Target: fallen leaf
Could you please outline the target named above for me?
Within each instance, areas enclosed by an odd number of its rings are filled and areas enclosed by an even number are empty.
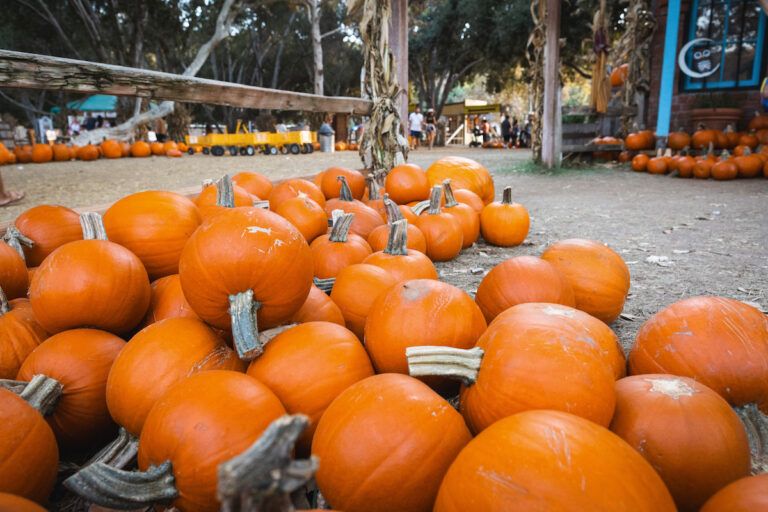
[[[658,265],[658,266],[667,267],[674,265],[674,262],[670,260],[668,256],[660,255],[652,255],[645,259],[646,262]]]
[[[625,313],[621,313],[619,316],[623,319],[625,320],[632,321],[636,320],[638,317],[635,316],[630,314]]]

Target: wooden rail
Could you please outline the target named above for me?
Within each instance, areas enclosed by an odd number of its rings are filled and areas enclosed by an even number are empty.
[[[331,97],[270,89],[134,68],[4,50],[0,50],[0,87],[54,90],[84,93],[98,93],[194,103],[216,104],[235,107],[361,114],[366,115],[370,113],[372,102],[366,99],[349,97]]]

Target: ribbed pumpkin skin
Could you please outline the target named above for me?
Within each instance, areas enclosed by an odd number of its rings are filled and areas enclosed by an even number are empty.
[[[230,329],[229,295],[253,289],[254,297],[261,305],[258,311],[258,324],[260,329],[268,329],[289,320],[305,301],[312,283],[312,254],[301,233],[286,220],[274,213],[257,208],[233,208],[205,221],[190,238],[182,254],[179,267],[182,288],[185,296],[195,312],[208,323],[221,329]]]
[[[575,297],[570,284],[556,268],[544,260],[531,256],[520,256],[503,261],[495,266],[482,280],[477,290],[475,300],[489,323],[504,310],[521,303],[552,303],[575,307]]]
[[[427,243],[427,256],[433,261],[448,261],[458,256],[463,246],[463,227],[453,215],[441,212],[436,214],[425,213],[418,218],[416,224],[418,228],[422,231]]]
[[[172,386],[192,374],[210,370],[226,370],[243,371],[244,365],[218,335],[201,321],[184,318],[170,318],[150,325],[135,335],[116,358],[107,381],[106,395],[109,411],[116,422],[136,436],[140,433],[148,413],[157,400]]]
[[[148,308],[151,294],[149,280],[145,269],[138,257],[127,249],[113,242],[101,240],[80,240],[61,246],[46,258],[35,273],[30,288],[30,299],[36,318],[50,334],[77,327],[88,326],[119,334],[128,332],[140,322]]]
[[[0,493],[0,511],[7,512],[47,512],[44,508],[32,501],[22,497],[11,494],[4,493]]]
[[[471,207],[476,213],[480,214],[485,205],[482,199],[474,192],[470,190],[466,189],[457,189],[453,191],[455,200],[460,203],[466,204]]]
[[[705,503],[699,512],[753,512],[757,511],[768,510],[768,474],[763,474],[743,478],[725,487],[719,491]]]
[[[328,229],[328,221],[324,209],[314,201],[305,195],[301,195],[294,198],[290,198],[282,202],[275,212],[276,213],[287,220],[299,230],[309,244],[315,239],[320,236],[327,233]]]
[[[445,207],[442,211],[453,216],[459,223],[462,229],[463,239],[462,248],[467,248],[476,242],[480,234],[480,217],[476,211],[470,206],[462,203],[458,203],[452,207]]]
[[[398,373],[409,374],[405,351],[407,347],[432,345],[468,349],[473,347],[486,328],[486,323],[481,311],[466,292],[449,284],[430,279],[418,279],[399,283],[378,297],[372,306],[365,325],[365,344],[378,373]]]
[[[323,235],[315,239],[310,246],[315,277],[322,278],[336,277],[341,270],[351,265],[360,263],[372,254],[371,247],[364,238],[354,233],[350,233],[346,242],[334,242],[330,240],[330,235]]]
[[[35,318],[30,304],[27,299],[16,299],[9,302],[10,309],[8,313],[0,314],[0,379],[15,379],[19,369],[26,358],[48,335]]]
[[[386,224],[376,227],[370,234],[367,240],[373,252],[383,251],[386,247],[388,240],[391,224]],[[407,224],[407,248],[426,254],[427,250],[427,244],[424,236],[420,229],[413,224]]]
[[[338,198],[340,194],[341,184],[337,179],[340,176],[344,176],[349,186],[351,192],[354,199],[361,200],[365,192],[366,186],[365,178],[359,171],[355,170],[338,167],[332,167],[324,170],[321,182],[321,190],[326,199]]]
[[[377,211],[359,200],[347,201],[336,198],[328,200],[324,208],[327,216],[331,218],[333,210],[339,209],[347,213],[353,213],[355,216],[351,226],[350,232],[359,235],[365,240],[375,228],[386,223],[381,214]]]
[[[446,179],[450,179],[453,189],[468,189],[477,194],[485,204],[492,202],[495,196],[494,182],[488,170],[477,162],[468,158],[453,156],[441,158],[430,165],[426,172],[431,187],[440,184]]]
[[[373,305],[378,297],[386,292],[396,284],[396,279],[387,271],[374,265],[366,264],[355,264],[342,269],[336,277],[336,281],[331,292],[331,297],[338,306],[344,318],[346,327],[354,333],[362,341],[364,337],[365,323]]]
[[[24,247],[27,266],[32,267],[39,266],[46,257],[57,248],[69,242],[82,239],[82,230],[77,212],[63,206],[47,205],[41,205],[29,209],[24,212],[13,222],[20,232],[34,241],[34,246],[30,248]]]
[[[493,245],[504,247],[512,247],[522,244],[529,233],[530,223],[529,215],[525,207],[518,203],[505,204],[500,202],[493,202],[484,207],[480,216],[480,229],[483,239]]]
[[[221,508],[216,497],[218,465],[241,453],[257,440],[270,423],[285,414],[285,409],[273,392],[256,380],[243,374],[229,371],[206,371],[193,376],[174,386],[157,402],[148,416],[140,438],[138,457],[139,467],[142,471],[169,460],[172,464],[176,487],[181,495],[171,504],[183,512],[215,512]]]
[[[725,400],[712,390],[692,379],[660,374],[648,374],[621,379],[616,383],[617,405],[610,429],[638,451],[656,469],[672,495],[680,511],[697,512],[705,501],[721,488],[738,479],[750,475],[750,453],[748,440],[742,422]]]
[[[570,239],[554,243],[545,250],[541,257],[556,267],[570,283],[575,294],[576,308],[586,312],[609,324],[613,322],[622,311],[630,286],[630,273],[623,259],[614,251],[598,242],[580,239]]]
[[[268,198],[270,211],[276,211],[282,202],[289,198],[296,197],[302,192],[312,199],[322,207],[325,207],[326,202],[323,194],[318,185],[303,179],[288,179],[274,186]]]
[[[259,173],[253,172],[240,172],[232,177],[233,183],[244,189],[253,195],[263,200],[267,200],[273,188],[273,185],[267,177]]]
[[[302,306],[292,317],[290,322],[301,323],[305,323],[317,321],[329,322],[343,326],[345,325],[344,317],[340,308],[328,295],[313,284],[308,295],[306,300]]]
[[[217,185],[213,184],[203,188],[197,197],[194,202],[198,209],[200,215],[202,219],[206,219],[226,209],[227,208],[217,205],[217,195],[218,197]],[[245,189],[233,184],[234,203],[235,207],[249,207],[253,206],[253,198]]]
[[[675,512],[675,505],[661,479],[644,459],[620,438],[604,428],[582,418],[564,412],[540,410],[520,413],[499,421],[480,434],[467,445],[452,464],[443,481],[434,508],[434,512],[457,512],[492,510],[531,512],[571,511],[612,512]]]
[[[174,274],[156,280],[151,283],[151,294],[150,305],[142,325],[146,326],[167,318],[184,318],[199,319],[198,315],[194,312],[184,296],[181,286],[180,279],[178,274]]]
[[[45,503],[54,486],[58,470],[59,454],[54,434],[39,412],[11,391],[0,389],[0,461],[0,491],[18,495],[40,503]]]
[[[4,242],[0,239],[0,285],[9,300],[22,297],[26,297],[29,283],[29,275],[24,261],[18,253]]]
[[[103,219],[108,239],[127,248],[137,255],[144,265],[151,280],[178,273],[178,264],[181,253],[187,240],[200,224],[201,218],[198,209],[192,201],[179,194],[163,191],[146,191],[129,195],[116,202],[105,213]]]
[[[22,364],[16,380],[29,381],[38,373],[56,379],[63,387],[63,393],[53,413],[46,417],[57,439],[60,449],[65,452],[96,449],[107,442],[114,435],[115,426],[108,411],[105,397],[107,378],[114,360],[125,345],[124,341],[113,334],[93,329],[75,329],[57,334],[48,339],[35,349]]]
[[[524,303],[509,308],[496,317],[489,325],[489,327],[505,322],[517,322],[521,321],[528,326],[537,326],[542,329],[554,329],[558,332],[568,332],[572,336],[597,349],[604,359],[604,363],[612,372],[616,380],[626,375],[626,361],[617,336],[611,328],[598,319],[582,311],[564,305],[543,303]]]
[[[312,453],[325,462],[315,473],[319,488],[334,508],[348,512],[426,512],[431,510],[442,478],[451,463],[471,437],[461,417],[446,401],[417,379],[397,374],[384,374],[371,377],[352,385],[333,401],[321,418],[313,440]]]
[[[394,277],[397,282],[401,282],[413,279],[438,279],[438,275],[435,267],[431,260],[423,253],[408,248],[407,255],[394,255],[388,254],[383,251],[376,252],[367,257],[362,263],[374,265],[387,271]]]
[[[430,184],[426,174],[422,168],[413,164],[403,164],[393,167],[385,178],[385,187],[389,195],[391,200],[400,205],[406,204],[415,201],[427,200],[430,192]]]
[[[469,386],[461,386],[461,411],[472,431],[478,434],[496,421],[510,415],[533,409],[548,409],[565,411],[585,418],[606,427],[610,422],[615,406],[614,372],[597,346],[585,338],[585,333],[566,324],[559,326],[556,321],[542,321],[541,315],[528,319],[524,314],[501,320],[497,319],[480,338],[476,345],[485,351],[476,382]]]
[[[289,414],[303,414],[309,416],[310,424],[302,434],[297,445],[299,452],[306,455],[310,452],[312,438],[322,414],[334,399],[351,385],[374,374],[368,355],[357,337],[345,327],[326,322],[311,322],[296,326],[278,335],[267,344],[264,353],[250,364],[247,373],[272,390],[284,405]]]
[[[693,378],[717,392],[733,405],[741,405],[754,402],[760,403],[768,399],[768,318],[757,309],[732,299],[706,296],[689,298],[675,303],[657,313],[645,322],[638,332],[635,344],[629,355],[629,374],[665,373]]]

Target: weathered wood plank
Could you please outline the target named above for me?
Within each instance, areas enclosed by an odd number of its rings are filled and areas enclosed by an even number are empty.
[[[548,168],[559,166],[562,158],[561,147],[562,143],[561,118],[561,98],[559,78],[560,51],[559,46],[560,33],[561,5],[560,0],[546,0],[547,11],[546,18],[546,39],[544,55],[544,78],[542,146],[542,163]]]
[[[276,90],[147,70],[4,50],[0,50],[0,87],[54,90],[85,93],[99,93],[123,96],[137,96],[142,98],[222,105],[235,107],[368,114],[372,104],[371,100],[348,97],[328,97],[311,94]]]

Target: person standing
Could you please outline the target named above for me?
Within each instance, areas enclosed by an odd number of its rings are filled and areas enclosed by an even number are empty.
[[[430,151],[433,147],[436,135],[436,120],[435,113],[433,108],[429,108],[426,113],[424,117],[426,131],[427,143]]]
[[[501,126],[501,133],[505,146],[509,146],[511,139],[511,125],[509,119],[509,115],[505,114],[502,121]]]
[[[417,149],[422,135],[422,128],[424,117],[421,113],[420,106],[416,105],[415,110],[409,116],[409,127],[411,139],[411,149]]]
[[[491,136],[491,128],[489,123],[486,117],[483,117],[482,120],[481,125],[482,139],[484,144],[490,142]]]

